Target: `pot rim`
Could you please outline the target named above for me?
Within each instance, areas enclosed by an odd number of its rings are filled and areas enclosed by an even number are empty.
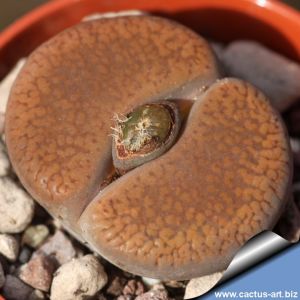
[[[298,24],[300,30],[300,12],[293,8],[277,0],[232,0],[228,1],[220,0],[203,0],[199,2],[191,0],[192,1],[182,1],[184,7],[191,6],[195,7],[227,9],[240,10],[249,14],[258,16],[262,18],[264,17],[260,14],[266,9],[270,12],[277,13],[275,14]],[[0,35],[0,49],[11,42],[15,38],[23,33],[26,29],[50,15],[54,14],[64,8],[70,7],[77,3],[83,3],[87,0],[53,0],[34,9],[20,18],[18,19],[5,29],[4,29]],[[174,10],[167,7],[172,5],[172,1],[168,0],[162,4],[160,1],[152,1],[160,4],[160,6],[167,10]],[[145,0],[142,0],[135,3],[136,7],[142,5],[147,9],[147,5],[151,9],[151,5],[148,5]],[[269,17],[264,18],[270,23],[279,23]],[[252,10],[255,8],[264,8],[261,10]]]

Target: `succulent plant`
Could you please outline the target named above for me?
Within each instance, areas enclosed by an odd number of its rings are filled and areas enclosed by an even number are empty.
[[[59,217],[66,228],[111,262],[130,272],[154,278],[179,280],[202,276],[224,270],[240,247],[249,239],[263,230],[272,229],[288,200],[292,174],[289,144],[283,122],[262,93],[246,82],[235,79],[220,79],[219,65],[209,45],[202,37],[181,25],[166,19],[150,16],[130,16],[86,22],[66,30],[42,45],[31,54],[13,86],[9,100],[5,128],[6,139],[10,158],[20,180],[33,197],[55,217]],[[178,136],[181,111],[176,99],[190,104],[184,114],[184,123]],[[124,118],[119,115],[114,125],[110,121],[115,112],[125,113]],[[121,174],[114,176],[113,162]],[[110,136],[112,132],[114,126],[113,144]]]

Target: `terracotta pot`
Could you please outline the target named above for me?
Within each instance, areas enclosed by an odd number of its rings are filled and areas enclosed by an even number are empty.
[[[0,34],[0,79],[6,74],[19,58],[26,56],[35,48],[50,37],[81,20],[86,15],[98,12],[114,11],[132,9],[145,10],[177,20],[209,38],[226,42],[236,39],[254,39],[296,60],[300,60],[300,13],[278,1],[272,0],[166,0],[138,0],[134,1],[126,0],[53,0],[29,13],[14,23]]]

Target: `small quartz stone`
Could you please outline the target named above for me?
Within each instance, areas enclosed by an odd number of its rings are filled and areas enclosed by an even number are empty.
[[[3,268],[1,262],[0,263],[0,290],[3,285],[4,285],[5,281],[5,276]]]
[[[162,285],[161,285],[154,287],[154,288],[146,293],[142,294],[135,298],[135,300],[171,300],[173,299],[169,297],[167,292],[165,289]]]
[[[27,228],[23,235],[22,242],[33,248],[36,248],[43,243],[48,236],[49,234],[49,230],[47,226],[40,224],[41,225],[30,226]]]
[[[34,290],[30,295],[28,299],[29,300],[42,300],[46,299],[44,293],[42,291],[38,290]]]
[[[7,234],[0,234],[0,254],[1,254],[9,260],[11,261],[15,261],[18,255],[19,249],[19,243],[15,237],[11,235]]]
[[[218,272],[213,274],[197,278],[190,280],[186,287],[185,296],[184,294],[184,299],[189,299],[203,295],[205,293],[211,289],[218,283],[221,278],[223,274],[222,272]]]
[[[55,270],[55,265],[52,259],[42,254],[34,256],[29,262],[21,267],[19,277],[21,279],[26,283],[34,288],[47,292],[49,290],[52,280],[52,276]]]
[[[126,279],[122,277],[116,276],[111,282],[106,290],[106,293],[113,296],[118,296],[122,294],[122,291],[126,282]]]
[[[24,230],[28,225],[31,221],[34,213],[34,203],[31,197],[18,185],[9,178],[0,178],[0,232],[7,233],[18,233]]]
[[[33,290],[32,288],[27,285],[18,278],[14,276],[10,275],[8,275],[7,274],[5,283],[2,289],[4,297],[5,297],[10,300],[28,300],[29,297]]]
[[[122,295],[118,296],[117,300],[132,300],[133,297],[130,295]]]
[[[123,294],[126,295],[138,296],[144,293],[145,291],[144,285],[139,281],[134,279],[130,280],[129,280],[123,289]]]
[[[183,288],[187,285],[183,282],[181,281],[167,281],[163,283],[165,284],[164,285],[168,287],[175,288]]]
[[[162,280],[145,277],[142,277],[142,280],[145,285],[149,288],[151,288],[155,285],[160,283],[161,281]]]
[[[6,109],[6,107],[10,92],[12,86],[15,80],[21,69],[25,63],[26,60],[25,59],[21,59],[7,76],[0,82],[0,95],[1,99],[0,104],[0,112],[5,113]]]
[[[9,172],[10,167],[10,163],[7,155],[5,147],[3,143],[0,138],[0,177],[5,176],[7,176]],[[0,121],[1,122],[1,119]],[[0,125],[1,127],[1,124]],[[1,131],[1,128],[0,129]]]
[[[107,282],[107,276],[102,266],[96,257],[92,255],[87,255],[81,258],[75,259],[63,265],[59,268],[55,274],[52,284],[51,289],[51,293],[50,300],[82,300],[93,296],[104,287]]]
[[[76,251],[72,243],[68,237],[61,231],[57,230],[54,235],[47,240],[39,249],[38,251],[40,251],[47,255],[54,257],[57,261],[59,265],[61,265],[69,261],[76,256]]]

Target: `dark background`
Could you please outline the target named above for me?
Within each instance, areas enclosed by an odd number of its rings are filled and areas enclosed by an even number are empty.
[[[0,31],[1,31],[16,19],[24,14],[30,10],[48,1],[49,0],[0,0]],[[299,9],[300,9],[300,1],[298,0],[283,0],[283,2],[287,3]]]

